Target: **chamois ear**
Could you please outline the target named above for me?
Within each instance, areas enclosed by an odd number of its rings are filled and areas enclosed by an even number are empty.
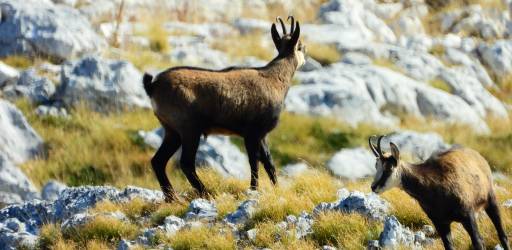
[[[271,27],[271,33],[272,39],[278,51],[280,48],[280,43],[281,39],[276,27],[277,26],[273,23]]]
[[[399,159],[400,155],[399,150],[397,146],[392,142],[390,142],[390,146],[392,155],[394,159],[398,162],[400,158]]]
[[[300,36],[300,26],[298,21],[296,21],[296,24],[294,28],[294,33],[293,33],[291,38],[290,43],[293,47],[291,48],[294,48],[298,41]]]

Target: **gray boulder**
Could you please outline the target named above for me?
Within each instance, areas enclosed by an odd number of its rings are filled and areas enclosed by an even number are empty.
[[[390,152],[390,148],[389,143],[392,142],[396,144],[400,150],[401,155],[407,156],[411,158],[416,161],[421,161],[425,160],[429,157],[435,152],[445,150],[451,147],[450,145],[445,143],[442,137],[436,133],[432,132],[424,133],[420,133],[413,131],[404,130],[398,132],[392,133],[383,138],[381,145],[383,151]]]
[[[392,43],[396,41],[395,35],[385,22],[377,16],[361,1],[345,0],[331,0],[320,7],[318,14],[319,19],[326,23],[337,25],[336,29],[351,31],[347,33],[356,33],[358,37],[365,38],[365,40],[359,42],[378,40]],[[320,34],[315,34],[314,37],[320,37]]]
[[[64,184],[55,180],[51,180],[44,185],[41,192],[41,199],[49,201],[53,201],[57,200],[60,194],[63,190],[67,188],[68,187]]]
[[[227,215],[226,216],[224,220],[227,223],[231,225],[239,225],[244,224],[251,218],[255,211],[258,201],[254,199],[250,199],[245,201],[240,204],[238,208],[234,212]]]
[[[328,169],[335,175],[341,177],[347,178],[353,180],[367,177],[375,174],[375,156],[371,152],[364,148],[360,147],[359,148],[343,149],[335,154],[326,164]]]
[[[71,58],[86,53],[96,52],[106,45],[105,40],[96,34],[88,20],[75,9],[62,5],[56,5],[48,1],[35,1],[31,0],[25,1],[1,0],[0,3],[0,8],[2,19],[0,26],[0,57],[19,54],[30,55],[44,55],[62,60]]]
[[[18,249],[21,247],[26,247],[31,249],[36,248],[38,236],[27,233],[24,229],[24,224],[19,221],[20,220],[15,219],[11,219],[8,221],[3,222],[5,223],[0,223],[0,243],[1,249],[9,250],[13,250]]]
[[[20,195],[14,193],[8,192],[0,191],[0,207],[3,207],[7,205],[12,204],[22,203],[23,201],[23,200]]]
[[[313,217],[309,214],[305,212],[303,212],[297,217],[297,221],[295,223],[295,235],[297,239],[301,239],[310,234],[313,233],[312,224],[313,226],[314,221]]]
[[[133,186],[127,186],[119,195],[119,199],[123,201],[129,201],[136,198],[141,199],[147,202],[160,202],[164,200],[164,196],[162,192],[159,190],[155,190],[149,189]]]
[[[56,95],[56,100],[61,100],[67,105],[71,106],[83,101],[94,109],[100,111],[107,111],[113,109],[122,109],[128,107],[139,107],[150,108],[150,103],[141,83],[142,79],[141,73],[129,62],[104,59],[92,56],[88,56],[79,60],[67,63],[63,66],[61,80],[61,84],[58,89]]]
[[[201,138],[200,144],[196,156],[196,166],[206,166],[211,167],[223,176],[226,177],[234,177],[240,179],[245,179],[250,176],[247,157],[233,144],[227,136],[208,136],[207,139]],[[161,145],[162,139],[164,132],[163,128],[159,128],[149,132],[143,131],[138,132],[139,136],[143,139],[144,143],[156,149]],[[176,159],[180,159],[181,155],[181,149],[175,155]]]
[[[52,96],[55,92],[55,86],[52,81],[47,78],[38,76],[35,69],[33,68],[22,72],[18,79],[15,83],[11,85],[7,85],[3,90],[4,96],[10,100],[14,100],[21,97],[25,97],[33,103],[41,103],[48,102]]]
[[[29,200],[40,197],[37,190],[24,173],[11,162],[4,157],[0,153],[0,192],[6,193],[15,194],[23,200]],[[16,197],[4,195],[5,200],[0,200],[0,203],[7,204],[17,200]]]
[[[27,121],[21,112],[12,104],[4,100],[0,99],[0,125],[2,133],[0,133],[0,154],[5,156],[6,159],[16,164],[21,163],[36,156],[41,154],[43,149],[43,141]]]
[[[492,44],[482,44],[478,49],[481,55],[483,61],[492,71],[495,75],[501,77],[506,76],[512,73],[512,40],[500,40]]]
[[[3,87],[4,84],[7,80],[15,78],[19,76],[19,71],[14,68],[0,61],[0,87]]]
[[[81,186],[79,187],[67,188],[61,191],[58,199],[53,202],[55,218],[62,220],[64,220],[75,214],[83,212],[92,207],[97,203],[101,201],[108,200],[114,201],[119,200],[119,191],[113,187],[105,186]]]
[[[211,221],[215,220],[218,214],[217,209],[214,203],[204,199],[194,199],[190,204],[188,210],[188,211],[185,216],[186,221],[187,220],[202,220]]]
[[[316,214],[327,211],[339,211],[347,213],[358,213],[367,217],[371,219],[383,221],[389,210],[389,205],[386,201],[382,199],[377,195],[373,193],[367,194],[362,193],[358,191],[350,192],[346,189],[342,189],[338,191],[339,196],[339,200],[335,202],[331,203],[322,202],[314,208],[313,213]]]
[[[299,163],[288,164],[282,167],[282,172],[285,176],[290,177],[294,177],[302,174],[308,170],[309,168],[307,164],[303,162],[299,162]]]
[[[125,214],[119,211],[115,211],[117,212],[111,212],[94,214],[84,213],[78,213],[73,215],[61,223],[61,230],[64,231],[75,229],[79,227],[83,226],[90,222],[99,216],[107,218],[110,218],[121,221],[128,221],[128,219]]]
[[[186,65],[219,69],[229,66],[230,62],[229,58],[224,52],[210,48],[210,46],[205,42],[201,41],[201,42],[192,43],[188,43],[184,45],[178,46],[173,46],[173,48],[169,55],[170,59],[181,64]]]
[[[233,26],[239,30],[239,32],[243,35],[248,34],[254,32],[263,32],[268,33],[269,30],[270,32],[271,23],[268,22],[260,19],[244,18],[238,18],[233,21]]]
[[[353,65],[342,63],[337,63],[313,72],[298,72],[297,77],[302,84],[291,87],[285,100],[285,109],[294,113],[335,117],[354,126],[360,123],[372,124],[377,126],[394,127],[398,120],[393,114],[406,114],[420,118],[432,118],[449,123],[465,124],[473,128],[476,132],[485,133],[489,131],[487,126],[477,112],[461,98],[429,86],[421,82],[412,79],[390,69],[371,65]]]
[[[52,116],[50,117],[70,118],[66,109],[60,105],[50,104],[52,105],[39,105],[34,111],[35,114],[40,117],[45,117]]]
[[[17,204],[8,206],[0,210],[0,224],[10,219],[15,218],[21,222],[25,224],[25,230],[30,234],[34,235],[38,235],[39,229],[43,224],[48,223],[54,222],[55,219],[53,211],[53,205],[45,201],[36,200],[32,200],[21,204]]]
[[[178,217],[171,215],[172,216],[168,216],[164,219],[164,223],[162,226],[167,235],[171,236],[172,235],[173,235],[178,231],[185,226],[185,221],[182,219]]]
[[[310,57],[307,57],[305,63],[302,67],[299,68],[300,71],[307,72],[317,70],[323,67],[322,66],[318,61],[317,61]]]
[[[403,227],[397,219],[393,215],[385,218],[383,232],[380,234],[379,241],[380,246],[386,249],[394,249],[403,246],[411,248],[421,248],[422,246],[429,245],[433,243],[432,239],[426,237],[423,232],[420,231],[415,233],[406,227]]]

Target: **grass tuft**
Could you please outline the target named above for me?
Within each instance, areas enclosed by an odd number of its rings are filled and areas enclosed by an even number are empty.
[[[65,230],[63,233],[64,238],[69,239],[82,245],[83,245],[92,241],[111,242],[109,243],[116,242],[123,238],[134,238],[137,232],[137,227],[129,223],[120,221],[116,219],[103,216],[98,216],[83,226],[77,228]]]
[[[313,225],[313,233],[310,238],[320,246],[325,245],[333,245],[342,249],[362,249],[366,248],[367,243],[369,240],[378,239],[378,238],[383,226],[376,222],[370,221],[364,217],[358,214],[345,214],[337,212],[330,212],[328,213],[324,213],[319,216]]]
[[[232,234],[229,229],[225,228],[213,228],[201,227],[199,228],[185,229],[178,232],[168,240],[173,249],[178,250],[201,249],[223,250],[234,249],[236,248],[235,241]]]

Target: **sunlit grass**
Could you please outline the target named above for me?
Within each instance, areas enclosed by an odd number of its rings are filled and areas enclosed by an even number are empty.
[[[262,60],[269,61],[273,58],[276,53],[274,46],[271,42],[270,36],[268,37],[263,37],[261,33],[257,32],[254,32],[249,34],[243,35],[235,35],[223,38],[213,42],[211,45],[212,48],[222,51],[232,58],[238,59],[250,56],[258,58]],[[264,44],[265,40],[268,42],[268,46]]]
[[[82,245],[87,244],[94,244],[103,245],[108,242],[113,243],[124,238],[134,238],[138,232],[138,228],[134,225],[130,223],[121,221],[110,217],[100,215],[95,217],[89,222],[82,226],[75,228],[71,228],[63,231],[63,236],[65,239],[69,239]]]
[[[35,60],[26,56],[20,55],[11,55],[13,56],[9,56],[2,58],[0,58],[0,61],[12,67],[21,69],[25,69],[30,67],[35,64]]]
[[[314,43],[306,42],[307,51],[307,55],[317,61],[323,65],[328,65],[340,61],[341,57],[340,53],[338,51],[334,45],[318,44]]]
[[[313,233],[310,237],[319,245],[332,245],[342,249],[362,249],[366,248],[367,242],[370,240],[377,239],[382,229],[380,223],[374,221],[370,221],[366,218],[358,214],[346,214],[338,212],[321,213],[313,226]]]
[[[168,243],[173,247],[171,248],[178,250],[201,249],[227,250],[236,248],[235,240],[231,232],[226,229],[221,231],[219,228],[212,228],[203,227],[199,228],[186,229],[182,230],[172,237],[168,239]]]

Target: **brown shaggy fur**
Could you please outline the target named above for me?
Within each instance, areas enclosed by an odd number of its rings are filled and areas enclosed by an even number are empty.
[[[383,170],[379,180],[375,180],[371,187],[374,192],[387,186],[388,179],[395,179],[394,183],[418,201],[420,205],[431,220],[442,239],[446,249],[453,249],[450,228],[452,221],[461,222],[471,237],[474,249],[484,249],[483,241],[479,233],[475,217],[475,213],[485,210],[495,226],[502,245],[504,249],[509,249],[508,240],[502,225],[500,213],[494,192],[491,171],[488,163],[477,151],[457,146],[445,151],[436,153],[423,163],[417,164],[411,164],[400,161],[397,145],[391,143],[392,154],[381,153],[380,146],[376,149],[370,140],[370,146],[378,158],[377,163]]]
[[[303,63],[304,55],[304,48],[299,40],[300,28],[298,21],[292,28],[290,34],[285,33],[283,21],[279,18],[283,28],[283,37],[278,34],[275,24],[271,27],[272,38],[279,53],[276,58],[263,67],[255,68],[241,68],[233,67],[220,70],[213,70],[191,67],[179,67],[171,68],[161,73],[152,82],[152,76],[145,74],[143,81],[144,87],[152,102],[154,112],[165,130],[165,136],[162,144],[151,161],[153,169],[168,202],[177,198],[165,172],[166,163],[181,145],[182,149],[180,165],[185,175],[194,188],[203,195],[208,193],[195,171],[195,157],[201,135],[216,134],[233,134],[243,137],[251,169],[251,188],[256,189],[258,185],[258,161],[262,162],[273,184],[277,182],[274,165],[268,148],[265,141],[265,137],[277,124],[286,94],[295,71]]]

